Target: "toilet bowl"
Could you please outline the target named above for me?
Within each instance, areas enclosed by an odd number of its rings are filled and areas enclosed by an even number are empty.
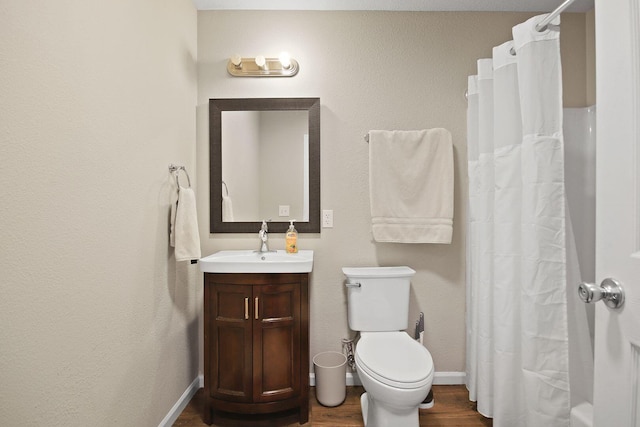
[[[343,268],[343,272],[347,278],[348,318],[349,326],[352,330],[360,332],[360,338],[356,344],[354,354],[356,370],[365,390],[361,398],[361,406],[365,427],[419,427],[419,405],[427,396],[431,388],[434,372],[433,360],[427,349],[403,331],[407,329],[410,291],[410,282],[415,273],[413,269],[405,267],[381,267]]]
[[[370,427],[411,427],[419,425],[419,405],[426,397],[431,387],[433,378],[433,361],[428,350],[410,337],[406,332],[362,332],[361,337],[356,346],[355,353],[356,370],[366,392],[361,396],[361,404],[365,426]]]

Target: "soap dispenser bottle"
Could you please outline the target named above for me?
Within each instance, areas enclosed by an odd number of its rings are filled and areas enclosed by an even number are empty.
[[[291,220],[289,228],[286,233],[285,238],[286,253],[298,253],[297,241],[298,233],[294,226],[294,221],[296,220]]]

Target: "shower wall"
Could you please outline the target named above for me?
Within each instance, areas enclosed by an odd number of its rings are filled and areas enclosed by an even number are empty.
[[[564,108],[565,165],[565,182],[568,202],[580,269],[581,281],[595,282],[595,182],[596,160],[595,156],[596,142],[596,105],[585,108]],[[587,305],[582,303],[587,313],[591,341],[593,342],[594,330],[595,309],[593,305]],[[577,294],[577,290],[573,289],[572,294]]]
[[[567,284],[571,396],[572,407],[591,404],[593,398],[593,345],[594,307],[581,302],[577,295],[577,287],[580,280],[593,282],[595,278],[595,130],[596,110],[595,106],[586,108],[564,108],[565,170],[565,182],[568,207],[567,236]]]
[[[565,161],[565,181],[568,203],[573,226],[580,265],[580,270],[583,280],[594,281],[595,277],[595,130],[596,106],[585,108],[564,108]]]

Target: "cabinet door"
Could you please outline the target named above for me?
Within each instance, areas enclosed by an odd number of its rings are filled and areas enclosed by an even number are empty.
[[[267,402],[285,399],[296,396],[300,391],[300,334],[301,330],[300,313],[300,283],[286,283],[274,285],[261,285],[254,288],[254,341],[253,362],[254,376],[253,380],[254,402]]]
[[[252,286],[229,284],[214,284],[206,287],[207,293],[205,297],[210,305],[211,312],[204,318],[209,318],[209,336],[205,336],[205,347],[209,346],[208,354],[205,359],[208,368],[205,373],[205,379],[210,381],[209,392],[211,397],[238,402],[252,402],[252,322],[251,318],[252,310]]]

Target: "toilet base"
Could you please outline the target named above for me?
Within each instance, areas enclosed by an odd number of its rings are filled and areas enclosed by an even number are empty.
[[[365,427],[367,427],[367,423],[368,403],[368,396],[366,392],[364,392],[361,396],[360,400],[361,406],[361,410]]]
[[[433,407],[434,405],[433,390],[432,388],[429,392],[429,393],[422,403],[419,405],[419,409],[429,409]]]
[[[419,412],[417,406],[414,410],[407,412],[403,411],[402,413],[394,412],[378,407],[375,401],[369,397],[368,393],[366,392],[361,395],[360,401],[361,405],[361,410],[365,427],[419,427]]]

